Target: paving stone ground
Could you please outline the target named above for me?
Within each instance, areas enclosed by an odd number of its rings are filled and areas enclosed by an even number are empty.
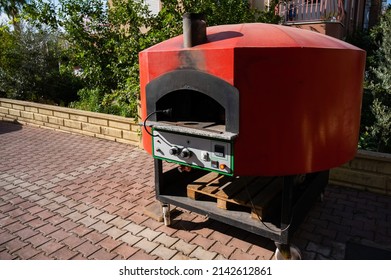
[[[0,122],[0,260],[19,259],[30,259],[49,260],[53,259],[98,260],[127,259],[204,259],[208,260],[221,259],[273,259],[275,247],[271,240],[196,214],[177,207],[171,226],[167,227],[144,214],[144,208],[155,202],[153,160],[147,153],[136,147],[105,140],[28,126]],[[382,244],[391,244],[391,197],[329,185],[326,189],[324,201],[316,203],[293,237],[293,242],[301,251],[304,259],[343,259],[347,241],[352,238],[360,238]]]

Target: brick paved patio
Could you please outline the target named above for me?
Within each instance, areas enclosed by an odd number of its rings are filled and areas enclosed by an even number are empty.
[[[0,259],[96,259],[100,260],[123,259],[272,259],[275,247],[270,240],[198,215],[183,209],[177,208],[170,228],[143,214],[144,208],[155,201],[154,192],[153,162],[151,157],[140,148],[105,140],[32,127],[0,122]],[[345,245],[350,238],[356,237],[382,244],[391,244],[391,197],[328,185],[323,202],[317,202],[294,236],[293,243],[300,248],[304,259],[344,259]]]

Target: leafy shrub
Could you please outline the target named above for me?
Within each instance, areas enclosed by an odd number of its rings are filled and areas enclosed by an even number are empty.
[[[391,151],[391,60],[391,9],[388,9],[385,14],[381,17],[380,23],[371,30],[369,34],[369,44],[367,48],[368,52],[367,68],[364,88],[364,94],[362,116],[362,124],[360,142],[360,147],[365,149],[390,153]]]
[[[66,105],[71,101],[77,99],[78,82],[68,73],[61,73],[59,64],[61,51],[61,41],[57,33],[49,32],[43,29],[37,29],[27,23],[23,25],[19,25],[20,29],[15,31],[4,25],[0,29],[0,87],[4,97],[47,103]]]

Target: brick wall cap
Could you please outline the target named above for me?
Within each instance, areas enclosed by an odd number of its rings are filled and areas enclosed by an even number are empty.
[[[391,164],[391,154],[377,152],[362,150],[358,150],[356,157],[356,158],[369,159],[380,161],[390,162]]]
[[[25,106],[35,107],[38,108],[50,110],[67,113],[71,114],[91,117],[104,119],[128,123],[134,123],[136,119],[114,115],[94,112],[87,111],[59,106],[43,104],[26,101],[17,100],[4,98],[0,98],[0,102],[9,103]]]

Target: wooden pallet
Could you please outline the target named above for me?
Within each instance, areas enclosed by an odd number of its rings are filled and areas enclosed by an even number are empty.
[[[233,208],[233,206],[240,206],[248,209],[253,219],[263,219],[269,210],[272,209],[271,205],[273,201],[281,191],[282,187],[282,183],[281,179],[273,177],[238,177],[234,178],[211,172],[187,185],[187,196],[192,199],[197,200],[208,200],[212,199],[215,201],[218,208],[229,210]]]

